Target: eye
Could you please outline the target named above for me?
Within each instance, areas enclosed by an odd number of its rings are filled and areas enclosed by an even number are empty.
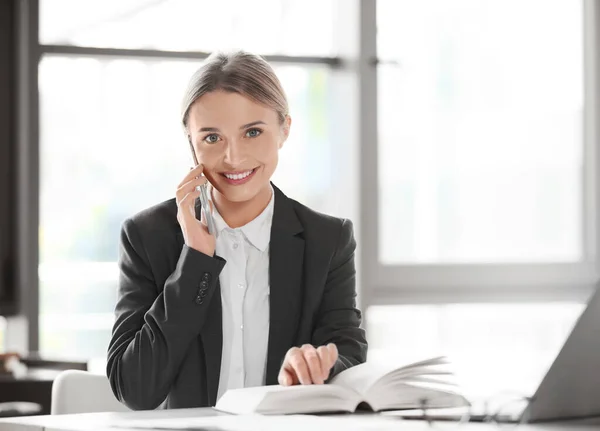
[[[246,137],[253,138],[255,138],[259,136],[262,132],[262,130],[257,128],[251,128],[253,129],[249,129],[246,133]]]
[[[220,139],[220,137],[216,134],[208,134],[204,139],[204,141],[210,144],[212,144],[217,143]]]

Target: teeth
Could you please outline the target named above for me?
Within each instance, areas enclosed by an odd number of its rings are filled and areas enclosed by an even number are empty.
[[[254,171],[252,170],[251,170],[238,174],[224,174],[228,179],[235,180],[240,180],[247,177],[248,176]]]

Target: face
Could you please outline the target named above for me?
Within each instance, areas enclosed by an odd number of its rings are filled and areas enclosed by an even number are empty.
[[[199,163],[204,165],[204,175],[223,197],[232,202],[242,202],[251,200],[262,192],[269,189],[269,184],[278,162],[278,152],[289,135],[290,118],[282,126],[276,112],[239,94],[220,91],[215,91],[204,95],[194,102],[189,111],[188,127],[192,145]]]

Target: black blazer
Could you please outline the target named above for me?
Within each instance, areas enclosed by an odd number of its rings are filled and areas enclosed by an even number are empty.
[[[164,402],[163,407],[170,408],[215,406],[219,380],[222,348],[222,323],[219,276],[226,262],[218,256],[211,257],[186,246],[176,217],[177,211],[175,200],[171,199],[141,212],[126,220],[122,226],[119,264],[120,270],[116,318],[108,351],[107,373],[113,392],[119,400],[132,409],[155,409]],[[355,271],[354,254],[356,246],[351,222],[318,213],[287,197],[276,186],[270,244],[270,326],[268,340],[266,384],[276,384],[280,367],[288,349],[308,343],[317,346],[332,342],[337,345],[339,357],[329,377],[366,360],[367,345],[364,332],[360,327],[361,313],[356,307]]]

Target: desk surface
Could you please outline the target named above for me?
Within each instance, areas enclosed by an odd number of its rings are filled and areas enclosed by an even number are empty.
[[[236,417],[207,408],[187,409],[109,413],[92,413],[68,415],[38,416],[0,419],[0,431],[80,431],[103,430],[119,431],[132,430],[140,431],[139,421],[154,420],[156,425],[166,420],[174,420],[186,418],[204,418],[223,422],[205,429],[218,430],[234,429],[238,430],[265,429],[262,423],[258,426],[258,421],[265,420],[255,416]],[[310,431],[327,430],[374,430],[431,431],[431,426],[424,421],[404,420],[400,426],[400,419],[386,418],[374,414],[346,415],[310,416],[290,416],[273,418],[274,423],[269,425],[269,429],[285,429],[289,431],[310,427]],[[560,424],[538,424],[510,427],[511,430],[526,431],[572,431],[581,430],[600,431],[600,425],[587,424],[583,422],[571,422]],[[457,427],[456,423],[440,423],[435,424],[434,429],[439,430],[490,431],[506,427],[490,424],[470,423]],[[234,428],[228,427],[235,421]],[[119,428],[110,427],[117,424]],[[132,428],[135,424],[139,428]]]
[[[198,408],[194,409],[158,410],[152,411],[92,413],[61,415],[53,415],[7,418],[0,419],[0,431],[39,431],[78,430],[85,431],[106,428],[115,423],[124,421],[133,420],[168,418],[178,418],[225,415],[210,408]]]

